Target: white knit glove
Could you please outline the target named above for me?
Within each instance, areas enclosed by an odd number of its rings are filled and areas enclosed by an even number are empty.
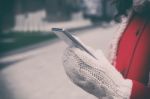
[[[124,79],[120,73],[110,64],[103,54],[103,52],[99,50],[100,51],[95,51],[91,49],[90,50],[95,54],[98,59],[98,60],[95,59],[91,56],[78,48],[72,47],[68,48],[67,48],[63,56],[63,64],[66,72],[70,79],[77,85],[86,91],[92,94],[101,99],[105,97],[105,99],[129,99],[131,93],[132,85],[132,81],[127,79]]]

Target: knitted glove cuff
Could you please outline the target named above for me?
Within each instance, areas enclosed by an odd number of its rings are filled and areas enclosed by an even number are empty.
[[[86,53],[76,48],[70,48],[65,51],[65,52],[63,60],[64,60],[63,62],[66,72],[69,77],[74,83],[82,88],[86,91],[98,97],[109,97],[111,99],[129,99],[131,91],[132,83],[130,80],[125,80],[119,72],[112,66],[110,66],[110,65],[104,57],[103,55],[99,55],[102,57],[100,62],[100,58],[98,61]]]

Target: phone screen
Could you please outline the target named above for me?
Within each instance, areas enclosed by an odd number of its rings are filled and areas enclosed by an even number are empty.
[[[89,54],[96,59],[98,59],[87,49],[89,48],[86,48],[85,44],[82,43],[78,38],[67,31],[63,29],[59,28],[52,28],[52,32],[53,32],[60,38],[65,41],[68,45],[73,46],[80,48],[80,49],[85,51]]]

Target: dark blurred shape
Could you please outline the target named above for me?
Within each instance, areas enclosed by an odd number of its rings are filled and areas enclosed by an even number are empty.
[[[4,80],[6,79],[5,78],[2,74],[1,72],[0,75],[0,99],[15,99],[15,97],[13,93],[12,94],[13,89],[12,91],[8,86],[8,82]]]
[[[10,30],[15,24],[15,15],[22,14],[28,15],[29,11],[30,13],[33,12],[38,11],[42,9],[44,9],[46,12],[47,17],[43,20],[48,21],[54,21],[52,22],[63,21],[70,20],[71,18],[71,14],[80,10],[79,3],[80,0],[0,0],[0,30]]]
[[[114,15],[115,15],[116,11],[115,7],[112,5],[110,1],[104,0],[82,0],[82,9],[84,17],[89,19],[94,23],[100,22],[103,21],[108,21],[112,20]]]
[[[115,5],[118,12],[117,13],[115,16],[115,20],[118,22],[122,21],[121,20],[121,18],[119,18],[123,15],[127,16],[127,13],[130,8],[131,8],[133,1],[134,0],[113,0],[113,4]]]
[[[29,12],[34,12],[44,8],[44,1],[42,0],[0,0],[0,31],[2,34],[2,30],[8,30],[14,26],[15,24],[15,15],[20,14],[25,14]]]
[[[15,24],[15,15],[22,14],[28,17],[28,13],[30,13],[44,9],[46,12],[46,17],[42,20],[49,22],[55,22],[66,21],[70,20],[73,13],[81,11],[84,13],[84,17],[89,19],[94,23],[100,22],[103,21],[109,21],[113,18],[114,14],[116,11],[114,6],[110,4],[109,0],[108,1],[106,0],[0,0],[0,31],[5,30],[11,30],[11,29]]]
[[[70,11],[66,9],[67,4],[66,3],[64,0],[45,0],[45,7],[47,16],[45,20],[48,21],[53,21],[57,22],[55,21],[67,20],[69,18],[70,20]]]
[[[78,8],[79,0],[45,0],[45,6],[47,17],[46,16],[46,21],[56,21],[54,22],[61,21],[65,21],[71,19],[71,14],[80,10],[79,6]]]
[[[14,24],[14,12],[15,4],[15,0],[0,0],[0,34],[1,34],[3,29],[7,29],[13,26]]]
[[[42,42],[49,40],[54,40],[52,39],[56,38],[56,36],[50,33],[46,34],[44,34],[40,32],[30,32],[24,33],[26,32],[22,33],[24,32],[10,32],[2,34],[1,33],[0,40],[0,56],[2,56],[4,54],[17,49],[22,48],[36,44]],[[1,63],[0,65],[1,67]]]
[[[15,10],[16,14],[20,14],[24,13],[33,12],[43,9],[44,9],[44,0],[15,0]]]

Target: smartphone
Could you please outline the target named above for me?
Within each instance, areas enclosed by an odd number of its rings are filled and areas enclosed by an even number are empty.
[[[75,36],[71,33],[66,30],[59,28],[52,28],[52,32],[56,34],[59,38],[63,40],[70,46],[74,46],[81,49],[82,50],[83,50],[93,57],[93,58],[98,59],[94,56],[96,55],[91,54],[93,53],[89,51],[88,48],[86,48],[85,44],[84,44]]]

